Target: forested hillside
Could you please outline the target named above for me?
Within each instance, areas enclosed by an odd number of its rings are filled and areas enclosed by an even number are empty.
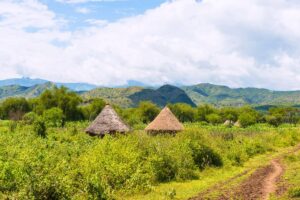
[[[204,104],[212,104],[218,106],[236,106],[251,105],[255,106],[284,105],[291,105],[295,106],[300,104],[300,91],[274,91],[266,89],[252,88],[230,88],[226,86],[222,86],[210,84],[201,84],[190,86],[186,86],[178,87],[170,85],[165,85],[157,89],[146,87],[128,87],[112,88],[100,87],[95,89],[83,91],[79,91],[75,88],[89,88],[84,82],[82,86],[78,85],[62,84],[48,82],[31,86],[13,85],[0,86],[0,99],[4,99],[10,97],[21,97],[30,98],[38,96],[47,89],[53,88],[55,86],[71,86],[68,88],[80,94],[86,101],[93,98],[102,98],[108,102],[124,107],[135,107],[142,101],[151,101],[161,107],[169,103],[185,103],[194,106]]]

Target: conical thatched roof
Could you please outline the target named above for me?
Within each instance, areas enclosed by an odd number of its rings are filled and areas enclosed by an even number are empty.
[[[178,132],[183,130],[184,128],[183,126],[171,111],[168,107],[165,107],[153,121],[147,126],[145,130],[149,132]]]
[[[234,122],[231,120],[226,120],[224,123],[225,126],[230,126],[234,125]]]
[[[92,123],[85,131],[91,135],[95,135],[104,136],[105,134],[116,133],[124,133],[129,131],[130,129],[122,120],[115,111],[110,105],[106,105],[103,109],[102,111]]]
[[[234,126],[237,127],[241,127],[240,121],[238,121],[234,123]]]

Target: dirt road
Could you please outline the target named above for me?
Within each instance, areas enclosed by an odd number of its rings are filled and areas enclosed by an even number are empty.
[[[192,200],[203,200],[207,199],[228,200],[232,199],[241,200],[267,200],[271,194],[275,193],[277,189],[276,187],[277,183],[280,179],[284,172],[284,168],[279,159],[284,155],[278,158],[271,161],[269,165],[256,169],[252,174],[238,185],[233,187],[229,189],[228,186],[237,179],[244,176],[249,173],[245,172],[231,179],[217,185],[201,193],[196,197],[189,199]],[[289,154],[294,153],[300,150],[300,145],[293,150],[289,152],[284,154],[285,155]]]

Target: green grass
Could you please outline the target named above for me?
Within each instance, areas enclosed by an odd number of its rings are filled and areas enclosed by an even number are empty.
[[[107,137],[103,139],[88,136],[83,132],[88,122],[68,123],[65,128],[49,128],[47,138],[41,138],[35,134],[33,127],[19,123],[14,127],[10,121],[0,121],[0,199],[8,198],[13,199],[122,199],[162,199],[170,198],[185,199],[194,195],[217,183],[228,179],[244,171],[266,163],[272,156],[283,152],[300,141],[300,132],[297,127],[288,126],[277,128],[273,128],[262,125],[251,127],[246,129],[228,128],[221,126],[202,126],[198,124],[185,124],[186,130],[174,136],[169,135],[149,136],[143,131],[136,131],[125,136]]]
[[[299,151],[296,153],[290,154],[285,156],[283,160],[285,165],[285,172],[283,181],[284,180],[282,184],[286,186],[287,188],[286,192],[281,196],[279,197],[273,197],[273,199],[284,200],[296,199],[300,199],[300,153]]]

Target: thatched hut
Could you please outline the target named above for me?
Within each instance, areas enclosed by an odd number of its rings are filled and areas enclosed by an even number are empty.
[[[234,125],[235,124],[234,121],[230,120],[226,120],[224,123],[225,126],[230,126],[230,127]]]
[[[98,136],[102,137],[106,134],[123,133],[130,131],[130,128],[123,121],[118,115],[115,111],[110,105],[106,105],[103,109],[102,111],[97,117],[86,130],[87,133],[93,136]]]
[[[165,107],[153,121],[147,126],[145,130],[149,133],[155,133],[153,134],[162,133],[175,133],[183,130],[184,128],[183,126],[171,111],[168,107]]]
[[[234,126],[240,128],[241,126],[240,121],[236,121],[238,122],[235,122]]]

